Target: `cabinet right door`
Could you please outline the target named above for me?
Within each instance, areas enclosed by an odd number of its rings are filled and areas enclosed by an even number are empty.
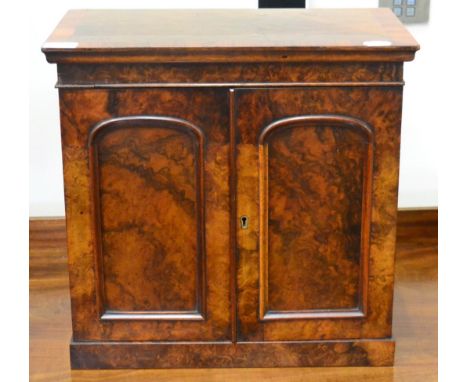
[[[399,146],[401,109],[401,86],[381,87],[343,87],[240,89],[234,91],[232,106],[235,145],[237,222],[237,338],[241,341],[272,341],[369,338],[391,337],[391,326],[395,232],[396,224]]]

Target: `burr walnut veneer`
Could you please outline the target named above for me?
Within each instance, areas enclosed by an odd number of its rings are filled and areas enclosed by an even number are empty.
[[[359,365],[392,365],[394,348],[391,332],[403,62],[413,59],[417,44],[388,9],[353,10],[133,11],[69,11],[43,47],[49,62],[57,63],[60,101],[73,333],[71,357],[73,368],[232,367]]]

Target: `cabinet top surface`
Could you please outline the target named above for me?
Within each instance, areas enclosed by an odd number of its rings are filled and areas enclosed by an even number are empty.
[[[203,61],[233,61],[242,52],[242,56],[259,54],[270,50],[286,54],[329,52],[371,52],[388,53],[397,51],[412,54],[419,48],[415,40],[389,9],[374,8],[370,9],[248,10],[72,10],[67,13],[42,47],[50,62],[59,62],[58,54],[62,56],[82,54],[86,55],[124,52],[128,55],[140,53],[169,56],[176,55],[181,62],[188,61]],[[399,61],[413,58],[408,56]]]

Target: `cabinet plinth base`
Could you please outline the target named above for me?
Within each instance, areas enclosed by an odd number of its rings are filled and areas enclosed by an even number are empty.
[[[228,342],[182,342],[178,343],[146,342],[72,342],[70,347],[72,369],[116,369],[139,368],[208,368],[279,367],[336,366],[393,366],[395,344],[392,339],[379,339],[377,340],[354,340],[283,342],[239,342],[235,344]]]

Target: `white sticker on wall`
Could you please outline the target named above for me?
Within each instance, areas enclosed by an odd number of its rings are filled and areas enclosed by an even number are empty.
[[[391,46],[392,44],[392,42],[391,41],[383,40],[367,40],[369,41],[364,41],[363,44],[364,46],[373,47],[378,47]]]

